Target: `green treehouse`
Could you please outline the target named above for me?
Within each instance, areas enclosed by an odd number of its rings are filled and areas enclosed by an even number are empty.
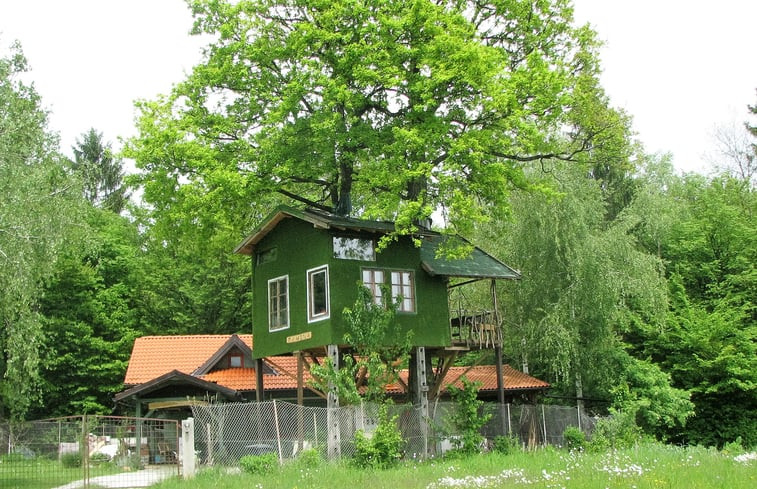
[[[388,298],[381,294],[391,294],[392,303],[396,305],[395,326],[402,335],[411,331],[412,350],[408,391],[412,401],[424,407],[438,392],[438,385],[458,354],[472,349],[493,348],[496,353],[500,402],[503,402],[501,318],[497,310],[495,281],[521,278],[518,272],[476,247],[467,258],[450,260],[437,257],[437,249],[445,240],[441,234],[423,227],[414,237],[402,236],[392,241],[381,252],[377,251],[378,240],[396,229],[393,223],[344,217],[313,210],[300,210],[281,206],[270,215],[237,247],[236,252],[250,256],[252,260],[253,316],[253,355],[259,367],[263,358],[283,354],[296,354],[302,364],[328,356],[338,366],[340,355],[349,354],[351,346],[344,341],[348,327],[342,311],[356,302],[359,283],[369,289],[377,303]],[[456,289],[481,280],[491,280],[491,307],[472,310],[452,298]],[[262,368],[257,368],[257,399],[263,400]],[[336,405],[339,401],[329,394],[329,405]]]

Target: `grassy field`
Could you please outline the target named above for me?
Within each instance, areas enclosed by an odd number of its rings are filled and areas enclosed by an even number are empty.
[[[394,469],[375,471],[357,469],[346,463],[336,464],[319,463],[306,465],[295,461],[264,475],[245,474],[233,469],[205,469],[189,482],[176,479],[166,481],[153,487],[159,489],[237,489],[241,487],[257,489],[381,489],[416,489],[528,487],[533,488],[603,489],[610,488],[652,489],[675,488],[690,489],[719,488],[728,489],[757,487],[757,457],[753,452],[736,458],[737,454],[701,448],[682,448],[653,444],[646,444],[635,448],[604,453],[582,453],[549,448],[532,452],[518,452],[507,455],[492,453],[454,460],[440,460],[414,463],[408,462]]]

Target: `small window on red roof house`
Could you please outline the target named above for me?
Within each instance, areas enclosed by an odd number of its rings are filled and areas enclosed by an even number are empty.
[[[234,354],[229,357],[229,367],[232,368],[242,368],[243,366],[243,360],[242,355],[238,354]]]

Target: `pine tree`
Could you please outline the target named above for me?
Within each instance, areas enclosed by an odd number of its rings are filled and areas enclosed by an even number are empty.
[[[126,186],[123,184],[122,159],[114,156],[110,143],[103,143],[103,134],[92,128],[87,132],[82,134],[81,138],[77,138],[76,144],[72,149],[74,153],[75,161],[71,163],[74,171],[80,174],[83,181],[84,197],[94,205],[118,213],[123,210],[129,197]]]

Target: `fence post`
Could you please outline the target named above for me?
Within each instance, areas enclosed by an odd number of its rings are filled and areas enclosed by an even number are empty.
[[[416,368],[417,390],[415,402],[417,408],[420,412],[420,428],[423,441],[423,459],[427,458],[429,454],[429,428],[428,424],[429,414],[428,389],[426,363],[426,356],[425,347],[416,347],[416,365],[410,368]]]
[[[182,444],[181,451],[182,455],[181,460],[183,470],[182,471],[182,476],[186,479],[194,476],[196,468],[196,458],[194,438],[194,419],[191,417],[182,421]]]
[[[341,438],[339,418],[339,399],[336,385],[329,381],[327,400],[327,429],[328,437],[327,441],[328,447],[328,459],[333,460],[338,459],[341,455]],[[336,372],[339,370],[339,359],[338,346],[334,344],[327,345],[327,353]]]
[[[547,435],[546,420],[545,412],[545,408],[544,404],[541,405],[542,411],[543,426],[544,442],[544,446],[548,445]]]
[[[507,422],[508,432],[508,436],[512,436],[511,416],[510,407],[510,403],[507,403]]]
[[[213,443],[211,427],[210,423],[206,423],[206,440],[207,452],[206,464],[211,466],[214,465],[214,447]]]
[[[89,473],[89,448],[88,425],[87,415],[85,413],[82,417],[82,429],[80,447],[80,452],[82,467],[82,474],[85,485],[85,487],[88,487]]]
[[[277,445],[280,465],[283,464],[283,458],[281,441],[281,437],[279,421],[277,405],[277,401],[275,398],[273,401],[274,414],[275,432],[276,430]]]

